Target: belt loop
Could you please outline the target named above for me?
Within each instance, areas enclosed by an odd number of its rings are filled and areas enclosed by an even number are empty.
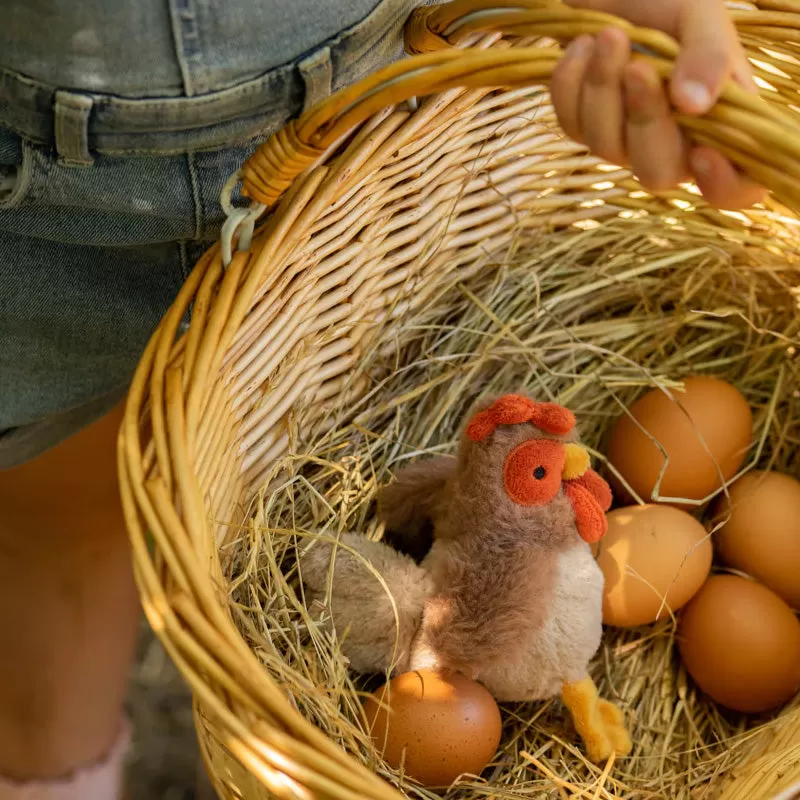
[[[88,145],[88,123],[93,104],[91,97],[62,90],[55,92],[54,115],[55,142],[60,163],[67,166],[90,166],[93,162]]]
[[[331,92],[332,82],[332,61],[329,47],[325,46],[317,50],[312,54],[298,63],[298,67],[305,86],[304,112],[321,100],[329,96]]]

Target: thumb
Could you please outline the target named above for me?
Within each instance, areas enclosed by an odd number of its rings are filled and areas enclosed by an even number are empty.
[[[670,87],[671,100],[680,112],[694,115],[706,113],[717,100],[724,84],[730,76],[735,51],[738,47],[735,29],[722,2],[717,0],[707,1],[689,0],[682,3],[679,25],[679,39],[681,50],[673,74]]]

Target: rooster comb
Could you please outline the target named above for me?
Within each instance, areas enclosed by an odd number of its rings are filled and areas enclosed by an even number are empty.
[[[565,435],[573,429],[576,423],[574,415],[568,409],[553,403],[537,403],[526,397],[508,393],[495,401],[486,409],[474,415],[466,427],[466,434],[473,442],[481,442],[487,438],[501,425],[515,425],[529,422],[541,431],[555,435]]]

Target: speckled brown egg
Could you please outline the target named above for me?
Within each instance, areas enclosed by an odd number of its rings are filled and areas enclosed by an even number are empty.
[[[605,624],[621,627],[632,627],[650,623],[666,617],[684,605],[696,593],[708,576],[712,561],[712,545],[705,529],[699,521],[683,510],[666,505],[649,504],[615,509],[607,515],[608,533],[594,548],[598,564],[604,575],[603,620]]]
[[[655,489],[660,499],[680,505],[680,500],[702,500],[716,491],[741,468],[751,443],[752,433],[752,412],[742,394],[731,384],[711,377],[695,376],[684,380],[684,391],[673,391],[673,398],[655,388],[636,401],[614,426],[608,448],[609,461],[645,503],[652,500]],[[616,496],[631,497],[621,483],[612,478]],[[658,480],[665,463],[665,454],[669,460],[659,486]]]
[[[406,774],[429,788],[447,788],[462,774],[480,775],[496,752],[501,736],[501,719],[499,709],[493,697],[484,686],[460,674],[444,675],[432,670],[421,670],[401,674],[366,699],[365,712],[369,729],[377,747],[388,764],[397,770],[402,766]]]
[[[687,670],[699,687],[714,701],[735,711],[754,713],[775,709],[790,699],[800,688],[800,622],[786,603],[773,592],[755,581],[734,575],[715,575],[710,578],[682,612],[678,630],[678,644],[681,657]]]
[[[715,545],[721,561],[729,566],[749,574],[773,590],[795,609],[800,609],[800,482],[787,475],[776,472],[753,471],[736,481],[729,489],[729,497],[721,497],[715,505],[714,520],[724,521],[723,527],[715,533]]]

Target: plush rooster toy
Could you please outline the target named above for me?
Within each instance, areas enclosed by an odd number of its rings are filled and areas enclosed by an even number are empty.
[[[606,533],[605,511],[611,506],[609,486],[591,469],[588,452],[578,444],[574,417],[565,407],[508,394],[480,407],[465,427],[457,458],[440,457],[418,462],[401,471],[379,497],[380,513],[395,542],[405,553],[419,551],[427,528],[432,528],[433,542],[420,564],[389,545],[346,533],[337,545],[316,542],[299,561],[308,598],[325,608],[353,668],[361,672],[404,671],[428,667],[460,672],[484,684],[500,701],[542,700],[560,694],[593,761],[604,761],[614,752],[626,755],[632,746],[618,707],[600,697],[586,667],[600,645],[603,577],[588,547]]]

